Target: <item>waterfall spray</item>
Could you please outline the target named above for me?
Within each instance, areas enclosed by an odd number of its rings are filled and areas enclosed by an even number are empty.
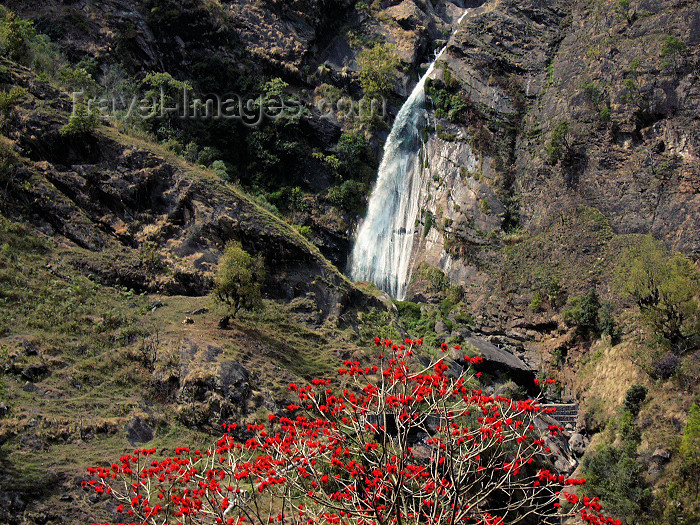
[[[351,257],[350,277],[356,281],[371,281],[397,299],[404,299],[412,265],[411,258],[418,214],[419,195],[422,181],[422,170],[420,152],[422,146],[421,132],[427,121],[427,112],[425,108],[425,82],[434,69],[437,62],[446,49],[446,44],[436,56],[398,113],[384,147],[383,157],[379,168],[377,180],[369,201],[367,215],[360,225]],[[468,10],[458,19],[457,26],[462,21]]]

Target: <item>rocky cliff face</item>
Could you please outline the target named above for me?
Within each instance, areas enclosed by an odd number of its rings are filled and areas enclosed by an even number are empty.
[[[248,251],[262,255],[269,270],[267,288],[271,297],[288,300],[308,294],[313,296],[324,315],[338,315],[353,300],[362,295],[297,231],[262,208],[236,187],[224,183],[206,171],[189,165],[170,153],[138,139],[126,137],[113,130],[94,136],[60,135],[67,103],[58,92],[28,75],[14,71],[6,73],[8,83],[26,87],[30,98],[26,107],[16,112],[10,122],[5,122],[4,133],[14,144],[15,151],[29,160],[14,175],[5,188],[6,213],[30,220],[43,233],[85,250],[72,262],[80,272],[97,276],[105,284],[125,286],[138,292],[201,296],[209,292],[217,262],[223,246],[231,239],[238,239]]]
[[[448,122],[438,118],[425,153],[427,167],[433,167],[427,178],[446,179],[441,192],[435,179],[428,211],[453,225],[441,232],[441,224],[420,246],[442,242],[448,249],[426,258],[464,276],[451,260],[469,246],[478,237],[496,234],[499,219],[505,231],[517,226],[531,232],[541,231],[562,211],[585,203],[605,213],[617,233],[652,233],[666,240],[668,247],[690,253],[698,246],[696,214],[686,213],[697,206],[698,143],[694,110],[698,105],[697,50],[699,13],[693,3],[677,0],[613,4],[582,2],[511,2],[504,0],[481,2],[367,2],[362,10],[353,9],[352,2],[235,2],[217,6],[192,2],[176,6],[167,0],[152,0],[144,3],[121,1],[99,3],[83,2],[10,5],[32,19],[74,57],[89,55],[102,65],[120,58],[132,71],[165,70],[197,82],[209,77],[211,66],[245,75],[251,68],[281,75],[296,88],[313,88],[326,81],[359,95],[357,55],[362,48],[380,40],[394,43],[406,69],[396,87],[397,94],[406,95],[420,65],[430,57],[466,7],[472,9],[452,39],[434,78],[441,80],[447,70],[451,84],[469,104],[468,116]],[[328,222],[326,213],[306,217],[342,267],[353,220]],[[311,116],[312,147],[332,152],[342,123]],[[327,167],[311,160],[302,162],[305,182],[317,193],[328,187]],[[473,200],[454,201],[464,212],[449,206],[447,191],[472,193]],[[450,168],[439,159],[450,149],[454,168],[461,167],[462,177],[449,176]],[[682,51],[663,50],[667,36],[674,36],[684,43]],[[458,224],[474,222],[469,234]],[[460,177],[469,189],[460,189]]]
[[[488,252],[500,250],[503,233],[514,227],[513,214],[519,217],[517,228],[536,234],[580,204],[596,208],[608,218],[615,234],[651,233],[665,241],[669,249],[695,253],[698,245],[698,189],[697,118],[699,80],[697,74],[698,10],[688,2],[648,2],[626,12],[594,3],[498,2],[487,2],[471,12],[451,41],[435,77],[441,83],[446,71],[472,105],[468,123],[435,119],[439,132],[431,136],[424,153],[426,167],[424,209],[431,219],[415,229],[423,237],[416,249],[418,260],[443,268],[458,281],[479,283],[476,258],[489,258]],[[674,59],[663,45],[669,35],[675,35],[688,46]]]

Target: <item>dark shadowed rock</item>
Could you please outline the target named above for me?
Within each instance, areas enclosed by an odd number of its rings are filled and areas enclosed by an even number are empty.
[[[480,366],[480,370],[487,372],[507,372],[515,382],[525,385],[527,388],[531,388],[534,383],[535,371],[513,354],[494,345],[482,339],[471,336],[464,338],[464,346],[469,345],[475,349],[480,356],[484,359],[484,363]],[[461,364],[465,364],[464,359],[465,348],[459,351],[453,349],[450,353],[451,357]]]
[[[137,443],[143,443],[151,441],[153,438],[153,429],[145,422],[141,418],[137,416],[127,423],[125,429],[129,442],[133,445]]]
[[[27,381],[23,387],[22,389],[24,392],[31,393],[35,393],[39,391],[39,389],[36,384],[33,383],[29,381]]]
[[[22,378],[28,381],[35,382],[39,381],[48,374],[49,370],[48,365],[41,363],[43,364],[38,364],[30,365],[23,369],[21,373]]]
[[[216,380],[216,390],[226,399],[233,402],[241,402],[249,397],[251,390],[249,379],[250,375],[247,369],[237,363],[229,361],[219,363],[219,374]]]
[[[201,315],[205,314],[209,312],[209,308],[205,307],[201,307],[203,308],[199,308],[192,311],[186,312],[190,315]]]

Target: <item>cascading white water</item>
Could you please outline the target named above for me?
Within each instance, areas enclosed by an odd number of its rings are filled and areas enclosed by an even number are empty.
[[[371,281],[395,298],[402,300],[405,296],[411,265],[411,256],[415,234],[422,169],[420,156],[421,142],[421,131],[426,122],[427,114],[425,107],[425,82],[433,70],[437,61],[446,49],[447,45],[442,48],[419,81],[398,113],[384,147],[383,156],[379,169],[376,185],[370,197],[367,214],[360,226],[352,253],[350,275],[354,281]],[[465,10],[459,19],[458,26],[469,10]]]

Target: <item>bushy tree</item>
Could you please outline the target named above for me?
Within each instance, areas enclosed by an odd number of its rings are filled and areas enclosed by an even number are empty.
[[[149,132],[154,132],[159,140],[166,140],[173,137],[167,136],[180,128],[183,122],[181,116],[187,111],[194,111],[194,108],[184,108],[185,100],[191,101],[195,98],[193,88],[190,82],[177,80],[168,73],[158,72],[149,72],[144,78],[141,86],[144,91],[143,98],[149,101],[149,109],[155,118],[146,118],[141,121],[141,125]],[[177,111],[172,110],[178,107]]]
[[[573,147],[570,136],[570,127],[568,121],[561,121],[556,124],[552,130],[549,142],[545,145],[545,150],[550,164],[555,165],[566,156],[573,154]]]
[[[477,387],[481,357],[463,357],[470,365],[457,372],[440,359],[432,364],[414,356],[421,342],[408,340],[401,345],[375,338],[379,354],[373,364],[362,366],[359,361],[346,361],[335,379],[319,378],[306,385],[288,384],[294,400],[280,413],[268,415],[268,424],[248,424],[245,429],[225,424],[226,432],[208,452],[179,447],[173,456],[155,460],[155,449],[137,450],[108,466],[89,469],[93,478],[83,484],[101,494],[107,493],[119,503],[117,511],[129,515],[126,520],[155,525],[177,522],[190,524],[265,525],[272,523],[296,525],[328,524],[333,525],[454,525],[458,524],[503,525],[517,523],[556,525],[569,518],[578,523],[620,525],[621,521],[605,517],[596,498],[579,498],[571,489],[586,482],[560,474],[548,467],[554,456],[548,444],[563,428],[542,422],[537,399],[518,400],[488,395]]]
[[[687,49],[687,44],[683,41],[673,35],[669,35],[665,40],[662,46],[661,53],[661,57],[668,60],[667,64],[673,67],[674,71],[678,71],[684,59]]]
[[[657,510],[660,517],[660,522],[666,525],[683,525],[691,523],[697,523],[700,511],[700,408],[695,402],[689,411],[688,420],[683,432],[680,445],[680,454],[681,464],[675,476],[673,476],[663,492],[660,492],[657,502]]]
[[[652,510],[653,497],[649,486],[643,475],[643,468],[637,457],[637,450],[641,442],[642,435],[636,420],[641,404],[646,397],[647,389],[640,385],[633,385],[627,392],[620,413],[608,421],[603,437],[604,442],[594,449],[587,452],[582,461],[582,471],[587,481],[583,489],[586,495],[597,495],[612,512],[621,517],[623,522],[627,524],[647,523]]]
[[[368,182],[372,175],[375,173],[373,167],[376,163],[376,159],[364,135],[360,132],[346,131],[341,135],[336,147],[337,157],[340,162],[338,170],[339,175],[345,180],[350,179],[358,180],[362,182]]]
[[[29,46],[25,35],[26,29],[26,23],[18,18],[14,12],[8,11],[5,16],[5,21],[3,29],[3,42],[10,59],[18,62],[26,59],[29,54]]]
[[[233,241],[227,244],[219,263],[215,280],[214,293],[219,300],[230,306],[233,317],[242,309],[252,310],[260,308],[262,304],[261,288],[265,277],[264,261],[261,256],[254,257],[244,250],[239,242]]]
[[[578,333],[582,335],[595,335],[600,333],[599,322],[599,312],[601,304],[595,288],[591,288],[585,296],[572,298],[568,307],[562,311],[562,316],[565,322],[570,325],[575,326]]]
[[[657,338],[676,352],[681,353],[697,342],[698,316],[700,312],[698,306],[697,297],[700,292],[700,273],[690,260],[681,254],[669,255],[659,241],[650,236],[643,236],[639,243],[629,248],[622,254],[620,263],[616,269],[616,282],[619,290],[633,300],[639,308],[643,319]]]
[[[13,61],[31,68],[46,80],[53,78],[59,66],[65,62],[64,58],[46,36],[38,32],[31,21],[19,17],[13,12],[0,4],[0,53]]]
[[[90,135],[97,129],[99,122],[99,113],[96,111],[88,109],[87,105],[79,103],[76,107],[67,124],[60,129],[60,135]]]
[[[391,92],[394,86],[397,76],[399,60],[394,44],[376,44],[373,48],[364,50],[360,54],[358,58],[358,62],[360,66],[360,71],[359,78],[366,96],[371,97],[375,97],[386,95]]]
[[[623,408],[631,413],[635,418],[639,413],[641,404],[646,398],[648,391],[643,385],[635,384],[630,387],[627,391],[623,403]]]
[[[366,185],[360,182],[352,180],[348,180],[339,185],[329,188],[327,196],[327,200],[335,206],[349,213],[356,215],[361,215],[364,211],[366,207],[366,201],[368,189]]]
[[[651,495],[642,476],[642,469],[633,454],[623,448],[608,444],[586,454],[583,459],[583,473],[587,482],[584,490],[588,493],[594,493],[600,497],[610,511],[621,517],[625,524],[636,524],[643,510],[649,509]]]

